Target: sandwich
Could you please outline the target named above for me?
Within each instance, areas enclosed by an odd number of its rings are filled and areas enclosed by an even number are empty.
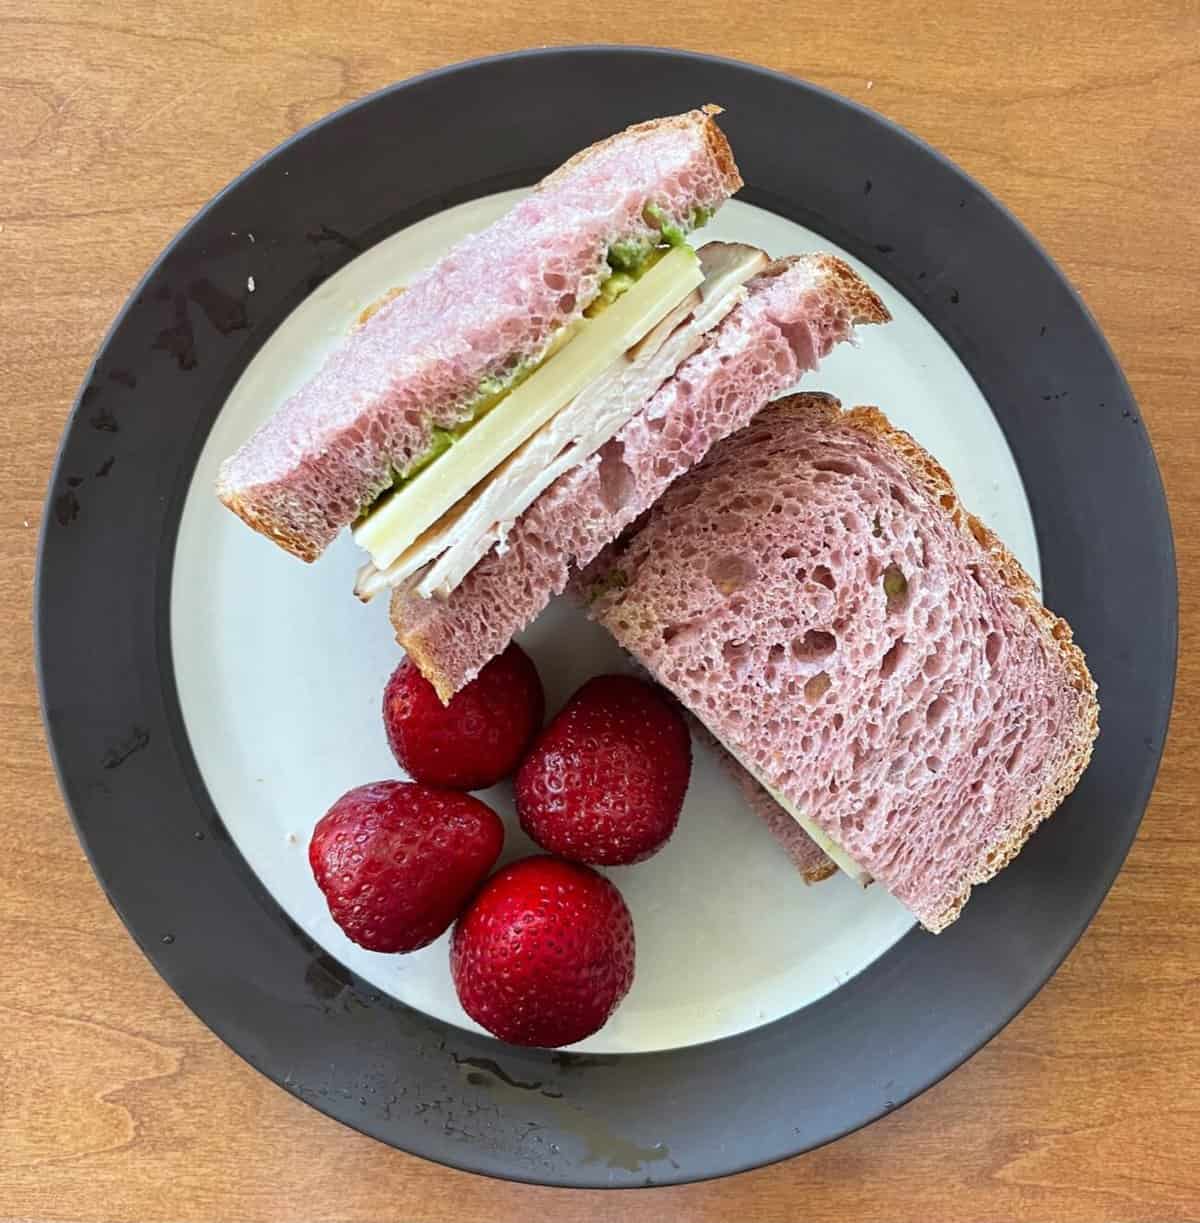
[[[395,550],[375,518],[388,504],[439,472],[470,437],[473,452],[506,439],[475,437],[482,422],[531,414],[529,384],[538,373],[543,397],[563,393],[623,341],[632,344],[698,286],[701,274],[686,241],[742,183],[728,143],[714,120],[715,107],[636,125],[575,155],[497,222],[464,240],[391,298],[375,305],[311,380],[284,404],[219,470],[217,492],[222,501],[249,525],[305,561],[314,561],[342,529],[355,523],[376,560]],[[510,419],[508,431],[491,429],[515,437],[529,421]],[[546,384],[552,366],[558,367],[557,388]],[[513,392],[525,387],[523,400],[512,409]]]
[[[588,562],[719,438],[743,426],[762,403],[790,387],[860,324],[887,321],[887,309],[848,266],[830,255],[808,255],[774,262],[753,246],[713,242],[694,249],[689,240],[742,182],[712,107],[637,125],[576,155],[492,226],[461,243],[410,284],[371,309],[320,371],[220,468],[217,495],[248,524],[305,561],[315,560],[344,527],[367,552],[354,589],[364,601],[387,593],[396,636],[445,701],[463,686]]]
[[[809,394],[779,400],[714,450],[576,580],[594,615],[636,660],[693,712],[779,808],[787,812],[837,865],[860,880],[874,879],[907,906],[926,929],[939,932],[956,918],[972,891],[1013,859],[1034,829],[1072,791],[1089,760],[1098,729],[1097,690],[1067,623],[1042,606],[1035,585],[997,537],[963,507],[945,470],[874,407],[842,412],[835,399]]]

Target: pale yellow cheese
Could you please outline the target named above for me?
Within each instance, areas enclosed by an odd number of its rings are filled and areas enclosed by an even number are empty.
[[[355,541],[369,552],[376,567],[385,569],[469,490],[509,457],[519,446],[649,332],[704,279],[696,253],[686,245],[674,248],[610,307],[593,319],[583,319],[576,336],[431,464],[394,493],[382,500],[353,532]]]

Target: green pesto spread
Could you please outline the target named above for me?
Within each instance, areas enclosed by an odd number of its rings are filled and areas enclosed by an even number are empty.
[[[613,273],[626,273],[635,278],[641,271],[655,245],[649,236],[621,238],[609,247],[606,258],[606,262]]]
[[[454,431],[434,426],[427,449],[411,462],[402,473],[397,473],[393,481],[393,487],[417,474],[448,449],[455,439]]]
[[[686,240],[688,229],[672,220],[662,207],[652,202],[646,205],[643,211],[643,216],[647,223],[656,227],[662,240],[672,247],[682,245]]]

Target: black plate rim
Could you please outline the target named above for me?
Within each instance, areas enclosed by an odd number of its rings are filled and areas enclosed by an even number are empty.
[[[1025,226],[1008,212],[997,199],[924,142],[861,105],[823,89],[770,70],[719,57],[655,48],[602,46],[543,48],[526,52],[518,51],[444,67],[383,89],[353,103],[307,127],[257,161],[211,199],[154,261],[108,331],[73,409],[55,461],[54,474],[46,499],[38,547],[38,562],[35,589],[35,646],[37,653],[39,690],[41,695],[48,743],[64,797],[69,794],[69,777],[50,716],[51,700],[47,661],[44,649],[51,609],[46,600],[43,579],[52,541],[54,504],[65,474],[67,443],[81,420],[87,389],[114,337],[120,333],[137,301],[162,266],[198,226],[241,185],[316,132],[340,120],[352,112],[371,107],[383,99],[415,86],[488,65],[581,55],[653,55],[705,65],[719,65],[773,79],[793,89],[799,89],[856,112],[934,158],[962,179],[965,187],[985,198],[1017,231],[1053,276],[1066,285],[1064,277]],[[1043,979],[1019,999],[1002,1021],[975,1045],[964,1050],[958,1059],[905,1098],[911,1099],[960,1064],[1013,1018],[1053,973],[1090,922],[1092,914],[1085,915],[1060,945],[1061,952]],[[68,808],[88,858],[114,904],[133,935],[164,978],[179,991],[163,961],[162,951],[139,935],[108,888],[88,834],[73,803],[68,800]],[[1103,334],[1082,302],[1075,301],[1092,333],[1090,339],[1110,362],[1127,402],[1133,406],[1133,397]],[[1177,615],[1177,589],[1173,567],[1169,578],[1176,592],[1170,616],[1170,675],[1165,704],[1169,714],[1173,691],[1178,634]],[[585,1178],[500,1173],[539,1183],[606,1185],[614,1183],[612,1176]],[[768,1160],[753,1156],[701,1174],[706,1176],[727,1174],[788,1157],[793,1151],[780,1150]],[[1141,809],[1149,797],[1165,737],[1166,722],[1153,750],[1154,759],[1138,802]],[[1150,459],[1162,508],[1162,522],[1154,525],[1165,529],[1167,545],[1173,558],[1173,548],[1160,475],[1150,453]],[[881,1109],[846,1127],[829,1132],[821,1141],[828,1141],[870,1122],[889,1109]],[[366,1133],[378,1134],[375,1129],[329,1107],[327,1111]],[[1138,828],[1135,820],[1130,827],[1118,859],[1122,859]],[[1115,879],[1115,869],[1098,894],[1097,909]],[[672,1183],[695,1176],[673,1177],[669,1175],[654,1179],[654,1183]],[[471,1161],[442,1160],[455,1167],[473,1167]],[[242,1056],[248,1056],[215,1027],[215,1030]],[[209,1026],[214,1026],[211,1019],[192,1006]],[[428,1157],[441,1160],[439,1153],[420,1151]],[[653,1058],[660,1055],[650,1054],[635,1058]],[[361,986],[363,993],[369,993],[369,987]]]

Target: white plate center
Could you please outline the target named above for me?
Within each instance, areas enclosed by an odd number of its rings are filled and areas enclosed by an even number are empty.
[[[307,865],[311,828],[334,800],[352,786],[401,775],[385,743],[380,713],[383,686],[399,659],[382,598],[364,608],[350,594],[360,554],[346,535],[314,566],[303,565],[248,529],[218,503],[213,492],[217,465],[316,369],[366,306],[431,262],[459,238],[488,224],[523,193],[510,191],[453,208],[398,233],[355,259],[299,305],[248,366],[216,420],[196,469],[182,517],[173,572],[171,633],[178,692],[190,741],[209,793],[242,855],[286,913],[332,955],[383,991],[431,1015],[466,1028],[475,1028],[458,1005],[448,971],[448,936],[413,956],[371,954],[350,943],[333,924]],[[841,875],[810,889],[705,750],[697,745],[692,782],[677,834],[651,862],[609,872],[633,910],[637,941],[637,973],[631,992],[608,1026],[577,1049],[605,1053],[660,1050],[720,1038],[775,1020],[821,997],[865,968],[911,927],[909,914],[877,886],[863,892]],[[865,329],[858,351],[843,345],[804,386],[834,393],[847,405],[874,403],[931,450],[950,471],[967,505],[999,532],[1033,576],[1039,575],[1036,541],[1027,500],[1011,455],[987,403],[949,346],[901,293],[820,236],[762,209],[731,201],[703,236],[754,243],[774,255],[833,249],[860,269],[895,316],[891,326]],[[589,675],[630,667],[613,642],[577,610],[560,601],[520,638],[540,667],[551,713]],[[534,851],[513,818],[510,790],[506,784],[482,795],[507,821],[506,860]]]

